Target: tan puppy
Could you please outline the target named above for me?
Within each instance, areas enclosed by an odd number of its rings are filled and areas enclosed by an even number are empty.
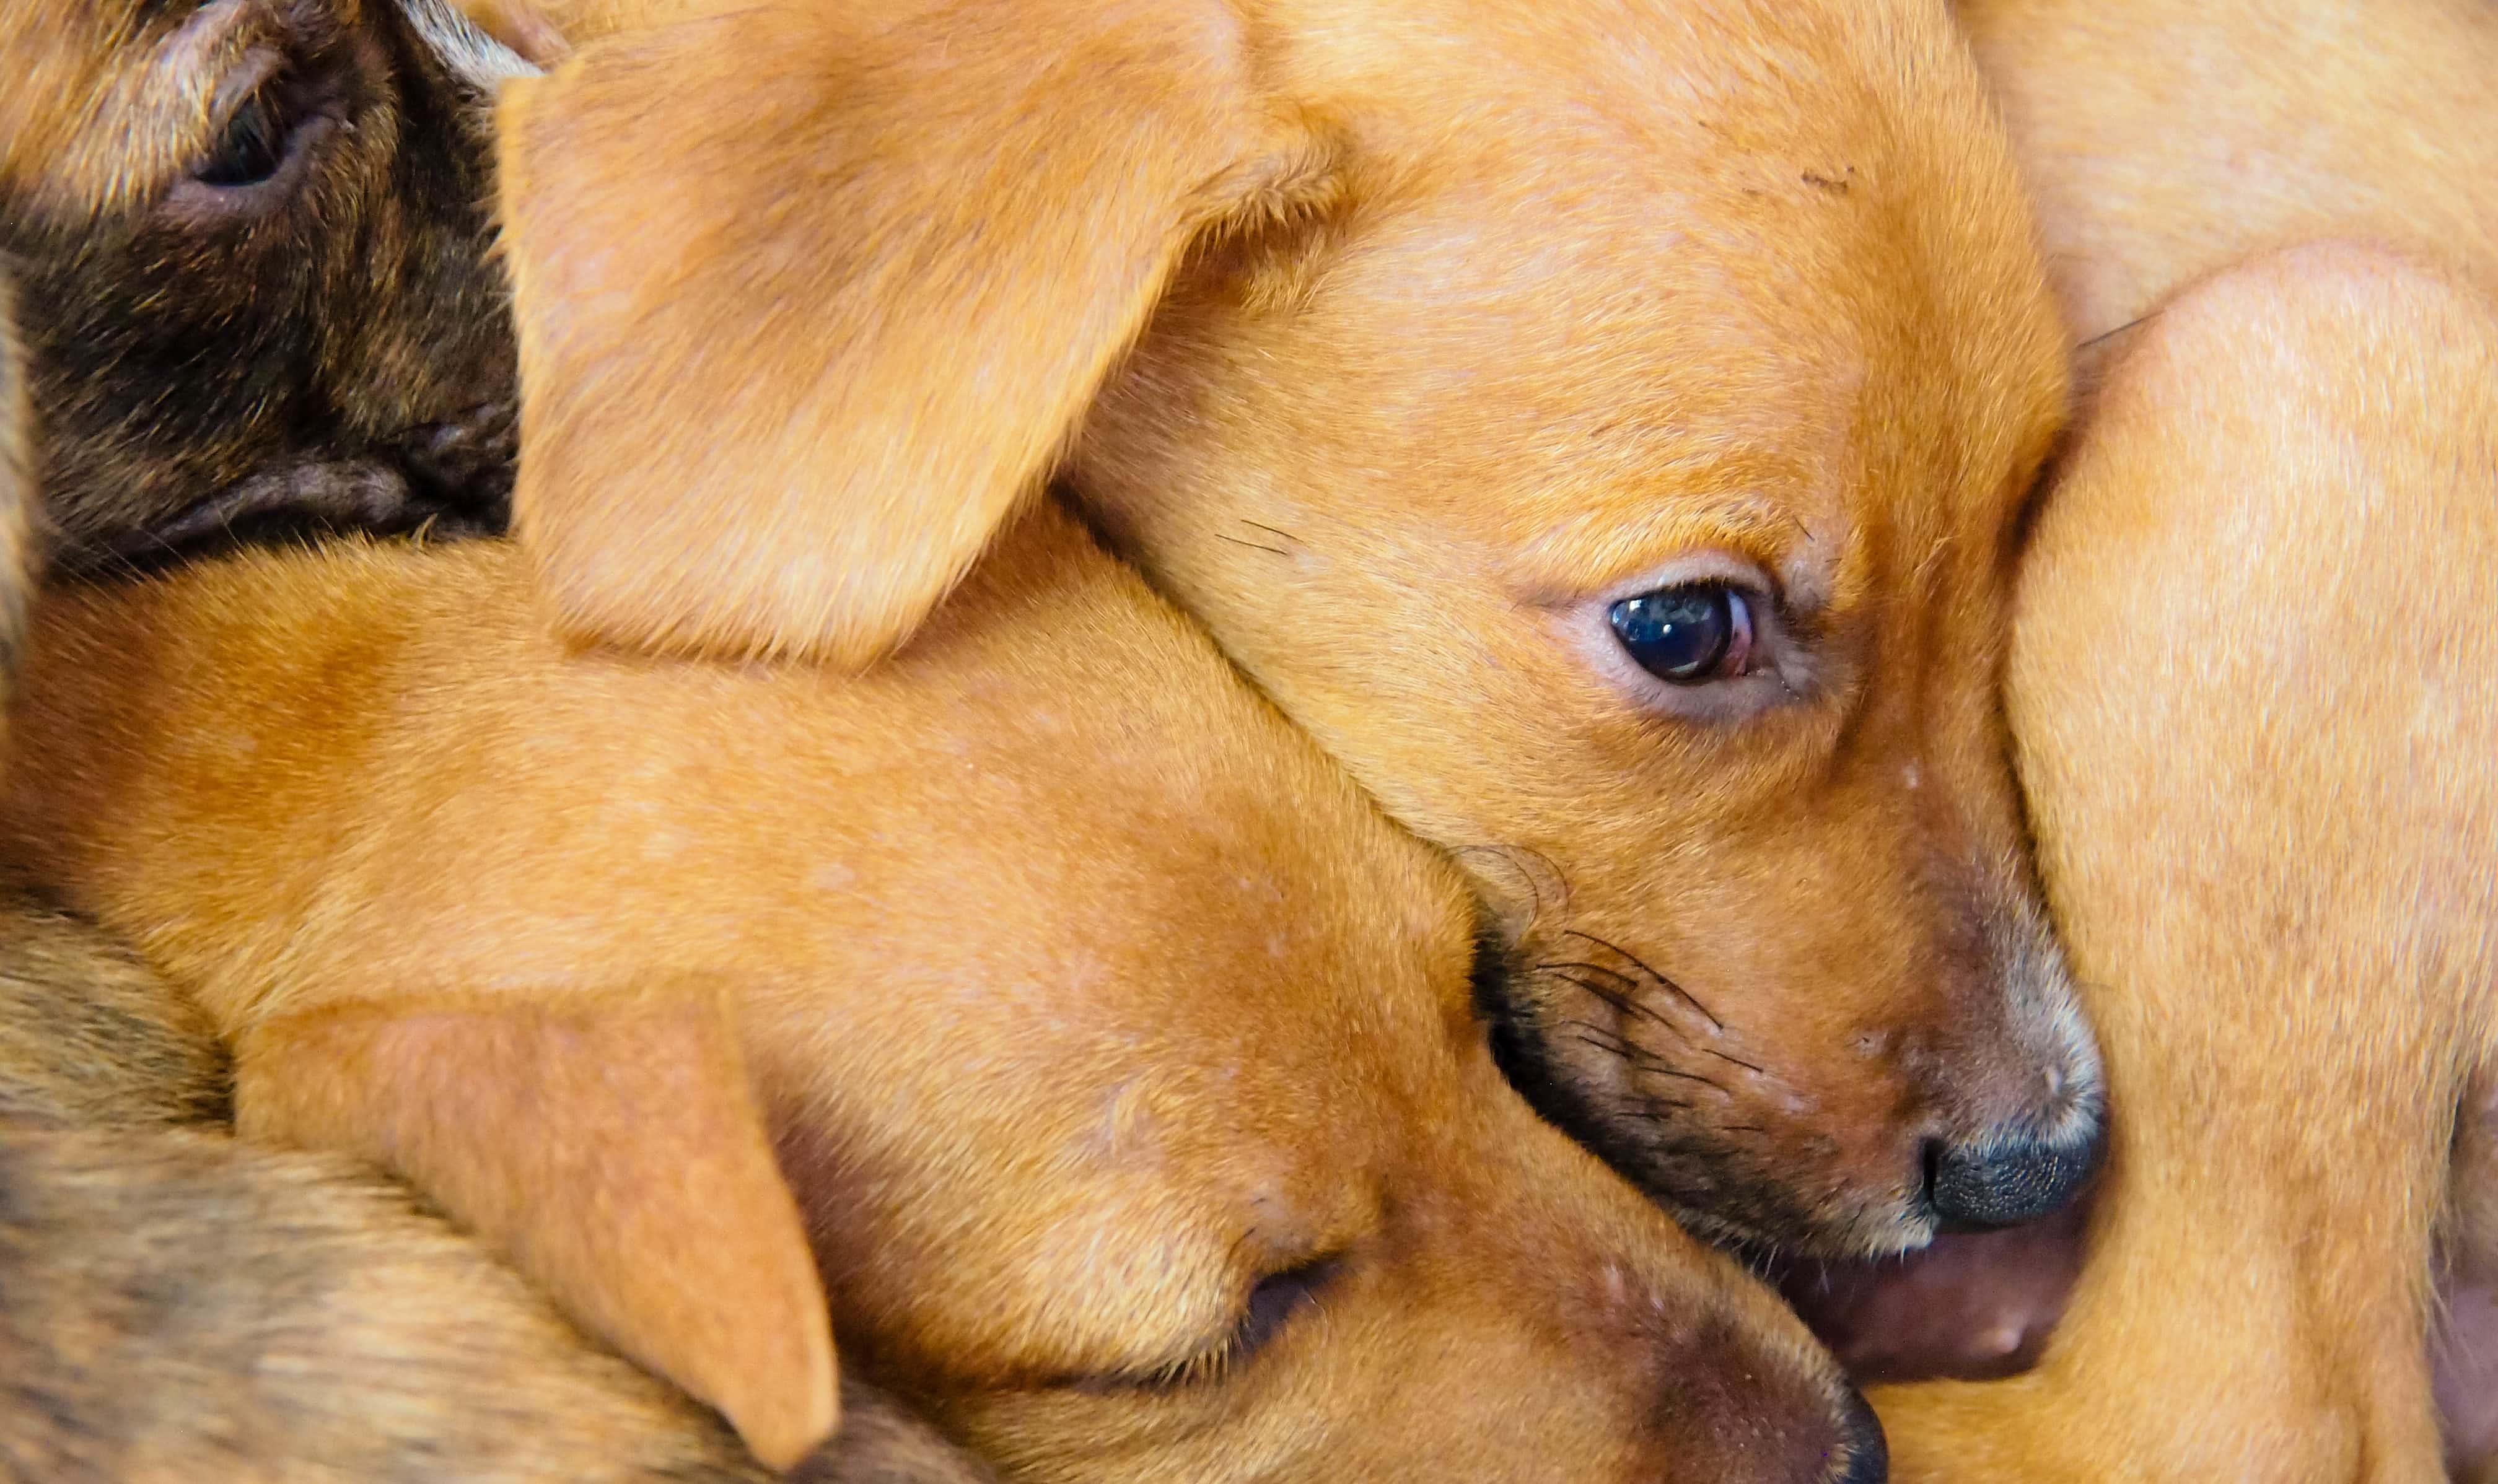
[[[2098,337],[2137,318],[2185,284],[2258,251],[2326,236],[2377,237],[2498,279],[2498,8],[2482,0],[1958,0],[1958,8],[2000,100],[2043,223],[2051,277],[2078,337]]]
[[[240,1145],[222,1130],[227,1067],[205,1016],[96,931],[15,899],[0,901],[0,1273],[1,1474],[44,1481],[400,1479],[760,1482],[764,1475],[715,1417],[580,1337],[510,1272],[370,1174],[336,1157],[274,1152]],[[883,1399],[851,1387],[842,1437],[804,1471],[821,1484],[975,1484],[990,1475]]]
[[[1054,511],[1039,510],[996,552],[909,654],[864,678],[569,653],[536,622],[520,553],[502,544],[241,557],[130,589],[55,593],[38,616],[6,805],[14,848],[197,995],[236,1052],[238,1123],[247,1134],[375,1156],[496,1240],[592,1329],[722,1408],[768,1462],[795,1459],[832,1420],[825,1290],[846,1350],[1020,1479],[1878,1479],[1881,1456],[1831,1365],[1775,1300],[1573,1147],[1503,1087],[1470,1005],[1471,915],[1451,872],[1384,820],[1197,635]]]
[[[595,34],[554,77],[505,93],[505,205],[527,371],[521,521],[565,632],[669,650],[807,654],[859,667],[907,638],[1045,473],[1406,825],[1456,853],[1494,900],[1501,953],[1487,982],[1516,1073],[1549,1112],[1715,1237],[1852,1251],[1916,1246],[1943,1219],[2008,1221],[2054,1205],[2092,1161],[2098,1119],[2094,1061],[2024,867],[1995,701],[2007,515],[2059,425],[2063,359],[2004,149],[1948,16],[1927,0],[1649,6],[1280,0],[965,0],[759,7],[656,0],[540,8]]]
[[[2306,248],[2228,272],[2162,310],[2112,372],[2097,415],[2049,495],[2023,576],[2009,705],[2048,889],[2101,1030],[2120,1117],[2071,1305],[2035,1372],[1993,1384],[1943,1383],[1876,1393],[1905,1477],[1923,1480],[2431,1480],[2442,1475],[2428,1358],[2434,1250],[2444,1227],[2462,1274],[2488,1273],[2498,1250],[2498,1165],[2486,1156],[2487,1078],[2498,1044],[2498,880],[2491,846],[2498,834],[2498,308],[2428,270],[2345,247]]]

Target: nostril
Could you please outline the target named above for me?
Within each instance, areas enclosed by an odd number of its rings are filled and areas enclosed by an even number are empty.
[[[2096,1123],[2082,1137],[2054,1144],[2024,1135],[1998,1136],[1952,1144],[1930,1140],[1923,1151],[1928,1198],[1938,1218],[1950,1229],[1986,1230],[2020,1224],[2050,1214],[2069,1202],[2096,1170],[2103,1142]]]
[[[1885,1484],[1888,1478],[1887,1442],[1878,1419],[1863,1397],[1850,1387],[1841,1409],[1844,1454],[1828,1477],[1830,1484]]]

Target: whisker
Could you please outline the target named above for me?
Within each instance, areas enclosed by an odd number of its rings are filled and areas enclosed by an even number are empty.
[[[1290,552],[1274,547],[1244,539],[1217,533],[1218,538],[1227,542],[1290,559],[1293,555]]]
[[[1581,1031],[1580,1041],[1615,1055],[1640,1070],[1674,1079],[1704,1084],[1731,1097],[1731,1090],[1713,1079],[1678,1068],[1624,1037],[1580,1021],[1566,1020],[1560,1024]]]
[[[1660,1026],[1680,1039],[1688,1041],[1689,1037],[1653,1008],[1619,992],[1561,970],[1545,971],[1579,988],[1627,1016],[1645,1019]]]
[[[1586,970],[1596,972],[1620,982],[1627,991],[1639,988],[1639,981],[1629,975],[1604,965],[1586,962],[1555,961],[1535,965],[1536,971],[1568,970]]]
[[[1615,944],[1585,932],[1575,930],[1564,930],[1564,935],[1582,938],[1622,958],[1649,976],[1655,983],[1687,1003],[1709,1021],[1715,1030],[1722,1032],[1725,1025],[1710,1008],[1673,980],[1662,974],[1634,955]]]
[[[1711,1047],[1701,1046],[1699,1050],[1721,1060],[1743,1067],[1758,1075],[1768,1075],[1764,1067]]]

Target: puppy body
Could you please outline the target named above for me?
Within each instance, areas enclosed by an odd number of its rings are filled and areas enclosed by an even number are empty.
[[[0,1476],[46,1481],[540,1479],[759,1484],[765,1476],[715,1416],[576,1333],[515,1275],[370,1170],[334,1156],[271,1152],[237,1143],[224,1129],[229,1067],[206,1017],[105,934],[22,900],[0,900],[0,1287],[11,1299],[0,1313]],[[973,1484],[988,1475],[889,1402],[853,1386],[843,1437],[803,1473],[826,1484]]]
[[[2098,1124],[2093,1057],[2028,877],[1996,709],[2008,518],[2061,418],[2064,360],[2007,154],[1961,42],[1938,4],[1373,4],[1363,0],[994,0],[764,8],[658,2],[536,8],[584,39],[560,70],[504,94],[502,200],[528,373],[517,520],[565,632],[672,652],[804,654],[861,668],[908,638],[1044,474],[1404,823],[1457,856],[1493,904],[1506,1054],[1545,1109],[1712,1234],[1761,1243],[1885,1253],[1924,1242],[1940,1216],[2007,1221],[2051,1204],[2089,1167]],[[1678,594],[1756,626],[1686,686],[1643,670],[1612,626],[1616,603]]]
[[[2480,0],[1961,0],[1958,9],[2003,111],[2041,219],[2051,276],[2076,337],[2093,340],[2138,319],[2186,284],[2259,251],[2324,237],[2378,239],[2489,280],[2498,280],[2498,101],[2488,79],[2498,73],[2498,12]]]
[[[796,1255],[819,1259],[844,1349],[1022,1479],[1732,1477],[1816,1480],[1873,1467],[1832,1368],[1766,1293],[1678,1230],[1505,1089],[1471,1014],[1462,894],[1430,854],[1388,826],[1184,624],[1055,512],[1035,511],[907,656],[863,678],[570,652],[537,623],[521,553],[502,545],[240,558],[130,589],[55,594],[34,642],[7,829],[27,859],[196,994],[237,1052],[239,1121],[254,1137],[336,1145],[379,1156],[500,1242],[587,1322],[724,1408],[766,1456],[789,1454],[812,1423],[804,1294],[770,1287],[787,1190],[747,1169],[741,1128],[766,1128],[797,1197]]]
[[[2096,416],[2050,493],[2022,580],[2009,705],[2048,889],[2101,1030],[2120,1119],[2076,1289],[2037,1370],[2010,1380],[1877,1391],[1904,1478],[2421,1480],[2442,1476],[2429,1360],[2436,1247],[2462,1277],[2488,1272],[2485,1080],[2497,1041],[2498,880],[2489,861],[2498,799],[2487,762],[2498,742],[2498,648],[2485,617],[2498,595],[2498,315],[2485,298],[2421,268],[2343,247],[2308,248],[2227,272],[2164,308],[2112,371]]]

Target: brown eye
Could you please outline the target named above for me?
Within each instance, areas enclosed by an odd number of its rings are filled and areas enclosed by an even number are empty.
[[[263,183],[275,174],[287,157],[291,126],[279,111],[276,86],[269,83],[254,91],[232,112],[224,132],[208,158],[193,170],[193,177],[204,185],[226,189],[241,188]]]
[[[1676,685],[1690,686],[1745,674],[1754,642],[1750,606],[1741,592],[1722,583],[1698,583],[1664,588],[1618,601],[1609,610],[1609,621],[1619,643],[1636,662],[1659,679]]]

